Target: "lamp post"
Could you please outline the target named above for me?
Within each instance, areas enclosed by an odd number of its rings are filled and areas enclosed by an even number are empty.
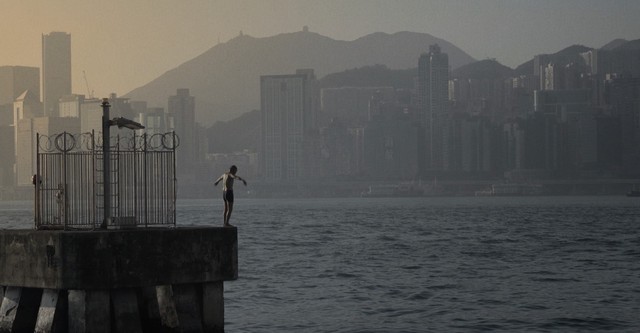
[[[110,106],[108,98],[103,98],[102,105],[103,112],[102,119],[103,147],[103,199],[104,219],[101,225],[101,229],[106,229],[111,222],[112,215],[111,208],[111,163],[110,140],[110,127],[116,125],[120,128],[125,127],[133,130],[146,128],[142,125],[134,121],[121,117],[110,120],[109,110],[110,112]]]
[[[103,201],[104,217],[101,228],[105,230],[111,221],[111,186],[110,181],[111,176],[110,165],[110,125],[109,114],[110,106],[108,98],[103,98],[102,107],[103,111],[102,122],[103,144]]]

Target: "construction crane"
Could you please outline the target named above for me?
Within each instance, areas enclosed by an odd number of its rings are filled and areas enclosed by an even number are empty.
[[[86,73],[83,69],[83,77],[85,82],[88,95],[89,99],[93,99],[94,97],[94,91],[90,89],[86,74]]]

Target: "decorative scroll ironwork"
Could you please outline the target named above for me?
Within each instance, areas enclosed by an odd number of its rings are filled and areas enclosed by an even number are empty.
[[[102,138],[94,133],[71,134],[66,132],[49,136],[37,135],[37,174],[33,177],[36,190],[36,204],[35,221],[37,229],[94,229],[102,227],[167,226],[175,226],[176,202],[175,151],[179,144],[179,139],[173,132],[161,134],[147,135],[116,136],[111,139],[111,184],[104,184]],[[110,186],[112,203],[110,220],[105,222],[103,202],[105,186]]]

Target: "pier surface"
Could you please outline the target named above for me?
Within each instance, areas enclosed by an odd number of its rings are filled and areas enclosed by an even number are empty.
[[[2,303],[0,307],[0,332],[36,331],[41,332],[105,332],[116,331],[139,332],[170,331],[224,332],[223,281],[238,279],[237,228],[219,228],[183,227],[177,228],[146,228],[119,230],[77,231],[45,230],[0,230],[0,287]]]

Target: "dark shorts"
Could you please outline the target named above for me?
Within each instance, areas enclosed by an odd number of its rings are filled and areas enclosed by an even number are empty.
[[[227,202],[233,203],[234,201],[234,195],[232,190],[225,190],[227,191],[223,191],[223,199],[226,203]]]

